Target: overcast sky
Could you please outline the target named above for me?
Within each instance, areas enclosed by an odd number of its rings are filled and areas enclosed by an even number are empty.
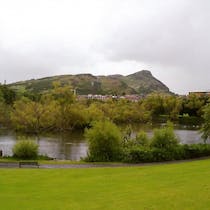
[[[145,69],[150,70],[154,76],[167,85],[171,91],[184,95],[190,91],[203,91],[210,90],[210,0],[204,0],[17,0],[0,0],[0,82],[3,83],[5,79],[8,83],[16,81],[62,74],[68,74],[91,73],[97,75],[122,74],[127,75]]]

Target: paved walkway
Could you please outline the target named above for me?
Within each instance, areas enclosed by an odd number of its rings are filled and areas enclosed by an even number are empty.
[[[94,163],[78,164],[42,164],[41,163],[40,168],[92,168],[115,167],[132,167],[149,166],[155,165],[172,164],[181,163],[197,161],[197,160],[201,160],[210,159],[210,157],[203,157],[201,158],[191,159],[183,160],[169,161],[161,162],[143,163],[138,163],[134,164],[130,163],[106,163],[102,164],[98,163]]]
[[[110,163],[109,165],[109,163],[101,164],[93,164],[95,163],[90,164],[86,163],[88,164],[42,164],[41,163],[40,168],[94,168],[111,167],[122,167],[137,166],[141,164],[125,164],[121,163],[117,164],[118,163],[114,164]],[[142,163],[141,165],[143,165]]]
[[[40,164],[39,168],[44,169],[64,168],[68,169],[69,168],[90,168],[115,167],[134,167],[147,166],[156,165],[171,164],[182,163],[186,162],[190,162],[198,160],[201,160],[210,159],[210,157],[204,157],[202,158],[193,159],[187,160],[169,161],[162,162],[144,163],[133,164],[125,163],[105,163],[103,164],[99,163],[95,163],[77,164],[61,164],[63,163],[55,164]],[[0,168],[19,168],[19,163],[17,162],[0,162]],[[22,168],[37,168],[37,166],[33,166],[27,165],[26,166],[22,166]]]

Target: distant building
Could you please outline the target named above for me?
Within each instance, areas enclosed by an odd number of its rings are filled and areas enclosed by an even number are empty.
[[[85,96],[85,98],[90,99],[95,99],[104,101],[112,98],[112,96],[110,95],[97,95],[89,94]]]
[[[202,96],[210,96],[210,91],[197,91],[195,92],[189,92],[189,95],[193,95]]]
[[[126,95],[122,96],[112,95],[99,95],[90,94],[86,95],[77,95],[77,97],[79,100],[86,99],[90,99],[88,100],[93,99],[97,100],[106,101],[112,99],[117,100],[121,99],[125,99],[133,102],[138,102],[142,97],[138,95]]]
[[[138,95],[127,95],[120,97],[130,101],[135,102],[137,102],[142,98]]]

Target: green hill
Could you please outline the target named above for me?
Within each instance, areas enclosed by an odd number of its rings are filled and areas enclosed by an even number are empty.
[[[158,92],[169,92],[169,88],[164,84],[153,76],[150,71],[144,70],[140,71],[130,75],[129,75],[123,78],[126,83],[132,88],[136,90],[138,93],[147,94],[155,91]]]
[[[13,83],[8,85],[12,88],[22,92],[27,91],[36,92],[38,93],[47,91],[53,87],[53,82],[59,82],[64,85],[65,84],[69,84],[76,90],[77,94],[81,95],[92,94],[115,94],[119,95],[128,94],[143,94],[143,95],[154,92],[162,92],[169,93],[169,88],[161,82],[154,77],[153,76],[150,71],[143,70],[127,76],[120,75],[100,76],[96,76],[89,74],[68,75],[64,75],[48,77],[43,78],[39,79],[35,79]]]

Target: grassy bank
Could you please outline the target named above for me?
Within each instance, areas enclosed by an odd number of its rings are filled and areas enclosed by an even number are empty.
[[[38,209],[52,210],[79,209],[137,209],[209,209],[210,203],[210,160],[202,160],[185,163],[137,167],[111,168],[72,169],[0,169],[0,201],[1,209],[5,210],[10,209],[22,210],[27,209],[33,210]]]

